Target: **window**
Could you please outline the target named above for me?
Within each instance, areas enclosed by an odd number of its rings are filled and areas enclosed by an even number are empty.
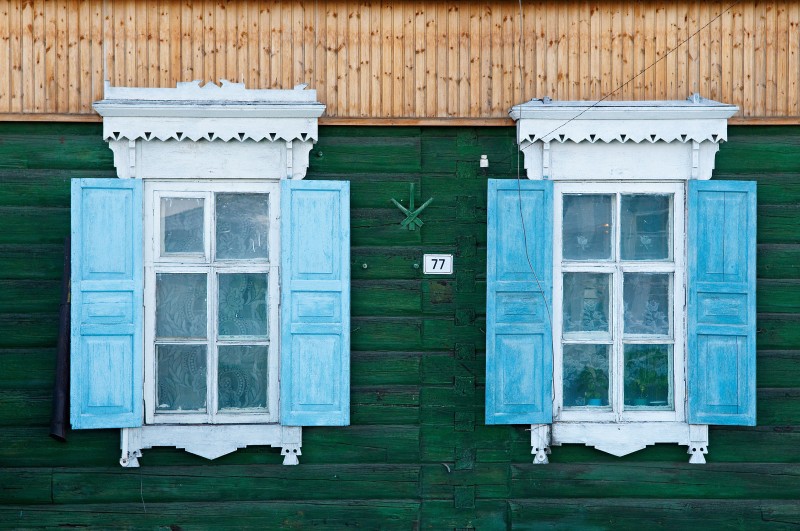
[[[554,297],[553,326],[555,338],[554,367],[556,420],[614,421],[657,420],[684,420],[683,410],[674,406],[684,403],[684,355],[682,327],[674,324],[682,323],[685,298],[683,254],[683,215],[675,216],[675,205],[684,205],[683,184],[663,183],[610,184],[606,183],[560,183],[555,186],[554,239]]]
[[[316,120],[325,107],[315,101],[315,91],[246,90],[242,84],[205,85],[181,82],[176,89],[116,89],[106,86],[105,99],[94,106],[104,116],[104,134],[114,152],[118,179],[75,179],[72,184],[72,231],[71,420],[73,428],[121,428],[122,466],[137,466],[142,449],[172,445],[211,459],[253,444],[280,447],[286,464],[297,464],[302,442],[302,426],[349,425],[349,183],[338,181],[302,181],[316,134]]]
[[[660,442],[688,445],[691,463],[702,463],[707,452],[709,424],[755,425],[755,183],[710,181],[717,144],[726,136],[726,120],[737,108],[693,96],[688,102],[556,102],[535,100],[512,108],[528,179],[489,180],[487,228],[487,273],[486,420],[488,424],[530,424],[534,463],[546,463],[551,446],[579,442],[620,457]]]
[[[151,228],[145,254],[147,288],[145,295],[145,418],[147,423],[199,423],[210,424],[278,421],[278,333],[279,207],[277,183],[250,184],[246,183],[158,183],[146,185],[146,226]]]

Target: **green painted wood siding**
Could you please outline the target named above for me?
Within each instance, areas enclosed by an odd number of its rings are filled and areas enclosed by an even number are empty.
[[[758,180],[758,402],[758,427],[712,427],[707,466],[688,465],[684,447],[661,444],[619,459],[576,444],[555,448],[548,466],[532,466],[528,433],[523,426],[484,425],[486,178],[515,177],[518,160],[513,128],[320,128],[320,141],[311,155],[309,178],[351,181],[352,357],[351,427],[306,428],[300,467],[282,467],[278,450],[251,447],[210,462],[176,449],[148,449],[138,470],[119,468],[118,430],[71,431],[65,445],[47,437],[54,370],[63,239],[69,230],[69,182],[71,178],[113,176],[112,154],[103,141],[99,124],[0,124],[0,527],[91,525],[106,527],[212,526],[271,528],[496,529],[542,527],[581,529],[785,528],[800,519],[800,338],[800,127],[733,127],[717,158],[716,178]],[[409,231],[398,227],[404,216],[389,201],[408,199],[409,183],[416,184],[416,203],[435,197],[422,216],[423,230]],[[455,253],[453,277],[424,277],[417,267],[424,252]],[[487,153],[491,164],[485,177],[478,168],[479,155]]]

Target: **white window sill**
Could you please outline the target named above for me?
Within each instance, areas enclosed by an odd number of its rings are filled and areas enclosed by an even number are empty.
[[[141,450],[157,446],[176,447],[209,459],[214,459],[245,447],[254,445],[280,447],[284,456],[283,465],[293,465],[298,464],[297,456],[301,455],[302,437],[302,427],[282,426],[278,424],[239,424],[237,425],[150,425],[135,428],[125,428],[121,430],[121,444],[122,456],[119,463],[124,467],[139,467],[138,458],[142,456]]]
[[[558,446],[562,444],[577,443],[586,445],[616,456],[624,456],[658,443],[672,443],[688,446],[687,453],[691,455],[690,463],[705,464],[704,454],[708,454],[708,425],[693,425],[683,422],[642,422],[628,423],[606,422],[555,422],[551,425],[531,425],[531,435],[532,453],[536,455],[534,463],[543,464],[548,462],[546,455],[550,453],[550,445]]]

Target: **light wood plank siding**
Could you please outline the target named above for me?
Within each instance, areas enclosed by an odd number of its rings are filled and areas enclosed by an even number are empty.
[[[507,123],[508,107],[531,98],[547,96],[556,99],[682,99],[694,92],[740,106],[739,122],[800,123],[800,0],[746,1],[729,8],[733,0],[703,2],[597,1],[551,1],[511,2],[367,1],[337,0],[259,2],[147,0],[0,0],[0,119],[94,120],[90,102],[101,97],[104,77],[117,86],[173,86],[177,81],[230,79],[255,88],[286,88],[308,82],[327,106],[326,118],[345,123]]]

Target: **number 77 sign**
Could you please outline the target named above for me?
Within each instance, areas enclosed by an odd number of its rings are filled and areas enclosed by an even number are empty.
[[[423,274],[435,274],[448,275],[453,273],[453,254],[424,254],[423,259]]]

